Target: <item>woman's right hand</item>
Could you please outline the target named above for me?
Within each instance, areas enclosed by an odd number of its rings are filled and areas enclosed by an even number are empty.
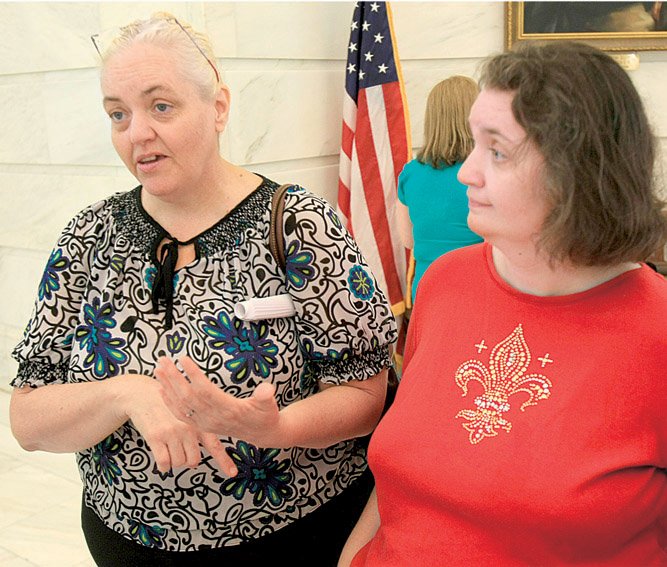
[[[225,474],[232,477],[238,473],[233,462],[226,452],[223,445],[215,434],[202,431],[192,424],[185,423],[174,416],[162,400],[159,383],[151,377],[140,375],[127,375],[117,378],[124,381],[125,412],[128,418],[145,439],[154,456],[158,469],[163,472],[182,466],[196,467],[201,459],[200,445],[207,450]]]

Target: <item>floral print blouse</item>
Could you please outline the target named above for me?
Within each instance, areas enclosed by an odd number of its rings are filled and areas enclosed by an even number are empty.
[[[152,312],[151,291],[156,272],[155,245],[166,234],[141,206],[141,186],[99,202],[80,212],[63,231],[49,259],[41,281],[33,315],[13,356],[20,362],[15,387],[104,380],[120,374],[153,375],[158,357],[189,355],[217,385],[236,396],[247,397],[262,380],[274,383],[280,408],[317,392],[317,381],[333,384],[370,378],[391,364],[389,348],[398,336],[391,310],[357,247],[331,207],[324,200],[295,185],[286,196],[284,219],[286,271],[280,270],[270,253],[268,243],[271,197],[278,185],[267,179],[222,220],[196,238],[196,260],[174,273],[173,324],[167,329],[164,309]],[[240,473],[232,479],[223,476],[207,453],[196,469],[180,468],[165,474],[159,472],[144,439],[129,421],[94,447],[76,454],[86,502],[110,528],[145,545],[172,551],[231,545],[266,534],[302,517],[344,490],[366,467],[364,449],[352,439],[324,449],[258,448],[240,439],[222,438]],[[267,297],[289,292],[295,306],[296,316],[248,322],[234,317],[235,303],[254,297]]]

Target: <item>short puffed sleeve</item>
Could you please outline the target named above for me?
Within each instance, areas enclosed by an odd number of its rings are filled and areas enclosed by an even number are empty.
[[[344,227],[335,211],[325,200],[299,188],[293,188],[287,195],[283,220],[284,224],[287,288],[296,306],[298,335],[301,348],[313,373],[312,378],[331,384],[370,378],[391,364],[390,348],[397,338],[396,324],[389,304],[355,241]]]
[[[84,293],[90,281],[91,266],[96,249],[105,230],[104,221],[105,202],[101,201],[87,208],[71,220],[60,235],[50,255],[38,286],[37,295],[31,316],[23,334],[22,339],[12,352],[12,356],[19,362],[18,374],[10,384],[14,387],[37,387],[53,383],[63,383],[67,381],[70,355],[75,332],[79,319]]]

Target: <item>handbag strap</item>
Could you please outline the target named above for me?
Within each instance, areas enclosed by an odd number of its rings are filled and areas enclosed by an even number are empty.
[[[283,227],[283,217],[285,202],[285,195],[291,184],[282,184],[274,193],[272,197],[269,236],[269,247],[271,253],[279,267],[284,271],[286,269],[285,246]]]

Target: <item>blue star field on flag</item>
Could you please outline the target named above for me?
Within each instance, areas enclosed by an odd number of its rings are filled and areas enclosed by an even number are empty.
[[[355,6],[348,49],[348,56],[346,70],[346,91],[353,100],[357,103],[358,91],[362,89],[399,80],[394,60],[393,47],[386,6],[385,2],[359,2]]]

